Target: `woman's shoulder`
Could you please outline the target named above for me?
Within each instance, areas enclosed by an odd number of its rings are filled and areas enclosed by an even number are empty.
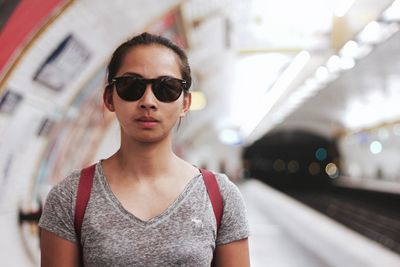
[[[76,195],[76,193],[79,181],[80,175],[80,170],[73,170],[61,180],[56,183],[51,189],[48,194],[48,198],[55,197],[61,197],[61,196],[70,198],[71,197]]]
[[[47,195],[43,211],[39,223],[39,227],[56,234],[59,236],[72,242],[76,242],[75,231],[73,225],[73,208],[75,204],[75,198],[80,175],[80,171],[76,170],[71,172],[54,186],[52,188]]]
[[[217,242],[216,240],[217,245],[227,244],[232,242],[246,238],[249,236],[249,226],[247,218],[247,213],[245,204],[244,199],[240,191],[238,186],[225,174],[221,173],[213,173],[216,177],[220,190],[221,195],[223,200],[223,214],[221,222],[221,226],[218,233]]]
[[[223,188],[230,187],[236,187],[236,186],[225,173],[213,172],[217,180],[219,186]]]
[[[241,194],[238,187],[227,175],[223,173],[213,172],[217,180],[218,185],[223,199],[232,198],[241,198]]]

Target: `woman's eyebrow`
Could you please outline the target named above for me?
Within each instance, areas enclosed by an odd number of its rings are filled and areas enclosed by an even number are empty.
[[[124,76],[136,76],[142,78],[143,78],[143,76],[137,73],[133,72],[127,72],[121,75]]]
[[[131,77],[131,76],[133,77],[146,78],[140,74],[133,72],[125,72],[127,73],[123,73],[122,76],[127,76]],[[166,77],[176,78],[174,76],[168,75],[161,75],[155,78],[156,79]]]

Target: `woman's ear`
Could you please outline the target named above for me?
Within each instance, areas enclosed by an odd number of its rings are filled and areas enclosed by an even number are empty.
[[[180,117],[184,117],[189,110],[190,109],[192,96],[191,93],[188,92],[184,94],[183,104],[183,108],[181,112]]]
[[[114,112],[115,110],[113,102],[113,94],[112,96],[113,90],[106,88],[104,91],[103,96],[103,100],[104,104],[109,111]]]

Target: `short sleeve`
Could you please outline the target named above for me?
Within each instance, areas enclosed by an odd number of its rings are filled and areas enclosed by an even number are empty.
[[[235,184],[231,182],[227,176],[222,174],[216,174],[221,194],[223,201],[223,214],[220,227],[217,238],[216,244],[220,245],[229,243],[249,237],[249,227],[246,208],[242,195],[238,188]]]
[[[79,179],[79,172],[74,172],[50,190],[50,191],[47,197],[39,223],[39,227],[55,234],[60,237],[75,243],[77,242],[73,220],[73,208],[75,204],[75,200],[74,200],[76,193],[77,183]]]

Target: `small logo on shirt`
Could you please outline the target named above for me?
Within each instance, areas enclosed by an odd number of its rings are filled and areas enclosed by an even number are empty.
[[[196,228],[201,228],[203,225],[202,221],[199,219],[194,218],[190,220],[194,223],[194,224]]]

